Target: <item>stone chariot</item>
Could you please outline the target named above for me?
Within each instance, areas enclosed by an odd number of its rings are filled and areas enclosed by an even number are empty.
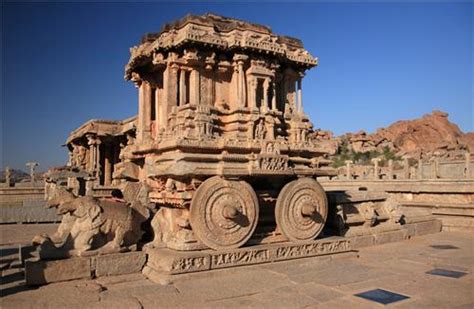
[[[319,139],[303,109],[302,98],[302,79],[306,70],[317,65],[317,59],[311,56],[298,39],[273,34],[268,27],[209,14],[202,16],[188,16],[172,24],[166,25],[160,33],[146,35],[141,44],[131,49],[131,57],[126,69],[125,77],[137,85],[139,106],[135,139],[122,153],[124,159],[116,169],[137,171],[132,177],[149,185],[149,200],[160,208],[152,221],[157,236],[154,245],[164,243],[167,247],[182,250],[191,250],[205,246],[216,250],[240,247],[257,234],[261,237],[278,234],[295,242],[315,239],[322,230],[328,214],[328,205],[325,193],[314,177],[333,175],[324,156],[329,152],[325,141]]]

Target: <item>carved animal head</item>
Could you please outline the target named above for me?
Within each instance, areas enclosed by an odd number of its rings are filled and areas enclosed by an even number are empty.
[[[48,208],[57,207],[62,204],[65,203],[69,202],[75,199],[76,198],[73,193],[68,190],[64,187],[60,186],[55,183],[51,182],[47,182],[45,188],[45,193],[46,207]]]
[[[58,207],[58,214],[63,214],[69,213],[78,218],[85,218],[89,219],[94,220],[99,216],[102,210],[97,200],[91,197],[80,197],[71,201],[63,203]]]

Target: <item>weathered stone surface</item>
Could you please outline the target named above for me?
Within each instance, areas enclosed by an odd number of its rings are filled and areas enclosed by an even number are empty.
[[[92,278],[93,274],[92,262],[90,258],[72,258],[70,259],[52,261],[36,261],[30,260],[25,262],[25,277],[27,285],[39,285],[48,283],[80,279]]]
[[[134,273],[140,272],[145,264],[146,260],[146,256],[145,252],[140,251],[136,252],[131,252],[119,254],[114,254],[98,256],[95,258],[96,264],[95,272],[95,276],[99,277],[106,276],[112,276]]]

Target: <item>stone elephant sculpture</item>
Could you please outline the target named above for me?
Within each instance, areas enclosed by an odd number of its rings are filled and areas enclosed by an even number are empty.
[[[63,220],[54,236],[43,235],[35,237],[33,243],[38,244],[40,258],[61,258],[73,256],[85,256],[127,251],[141,239],[143,231],[140,225],[149,218],[149,211],[138,201],[128,203],[117,197],[106,199],[99,199],[88,196],[76,197],[64,187],[56,187],[53,193],[48,196],[47,206],[57,208],[58,214],[63,215]]]

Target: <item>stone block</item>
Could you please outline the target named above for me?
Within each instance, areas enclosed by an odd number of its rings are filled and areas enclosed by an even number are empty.
[[[351,237],[348,239],[350,239],[351,247],[354,249],[365,247],[372,246],[375,244],[375,236],[373,235],[365,235],[361,236],[357,236]]]
[[[387,232],[375,234],[375,244],[378,245],[395,242],[402,241],[406,239],[408,239],[408,233],[406,230],[402,229],[402,230]]]
[[[146,260],[146,254],[140,250],[136,252],[132,252],[116,254],[97,256],[95,265],[96,265],[95,275],[98,277],[116,275],[120,275],[133,273],[140,272],[145,264]]]
[[[419,236],[436,233],[440,232],[442,229],[442,224],[440,220],[435,219],[433,220],[416,223],[416,235]]]
[[[27,260],[25,263],[25,277],[27,285],[39,285],[48,283],[80,279],[89,279],[93,277],[92,264],[91,258],[72,258],[68,259],[49,261],[41,261]]]
[[[145,265],[142,271],[142,274],[147,278],[153,282],[156,283],[163,285],[167,285],[171,283],[171,280],[170,273],[155,270],[154,268]]]
[[[416,236],[416,223],[409,223],[411,224],[407,224],[403,225],[403,226],[407,232],[407,236],[410,238],[411,237]]]
[[[147,265],[159,272],[165,272],[170,274],[174,274],[210,270],[211,258],[209,254],[202,251],[193,251],[189,252],[181,251],[176,251],[164,248],[150,248],[152,249],[147,249],[148,259]]]

